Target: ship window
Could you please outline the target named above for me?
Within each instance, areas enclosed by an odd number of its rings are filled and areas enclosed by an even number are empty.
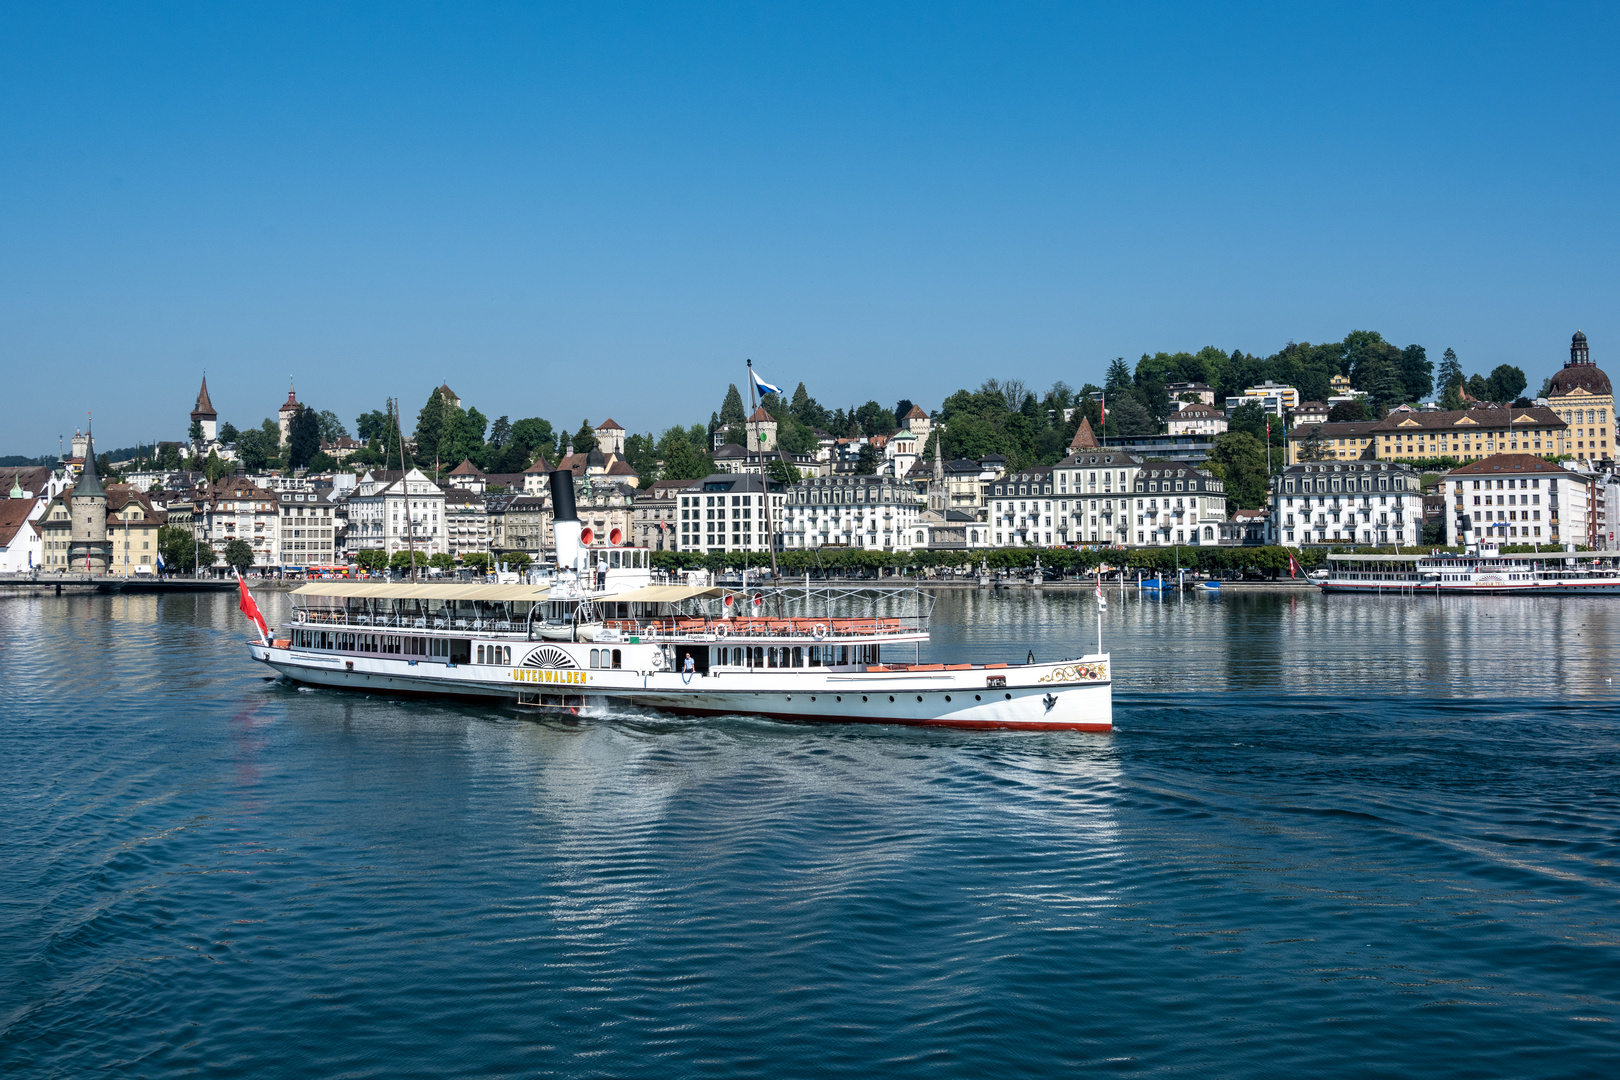
[[[619,669],[622,665],[622,657],[621,650],[613,648],[611,658],[611,665],[613,669]]]
[[[596,668],[600,666],[600,650],[592,649],[589,653],[589,667]]]
[[[802,647],[794,647],[792,651],[792,666],[796,668],[805,667]]]
[[[477,646],[477,663],[481,664],[485,664],[485,646],[481,644]]]

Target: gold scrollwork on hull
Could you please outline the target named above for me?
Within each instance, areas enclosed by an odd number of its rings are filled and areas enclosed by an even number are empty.
[[[1107,679],[1107,666],[1103,663],[1082,663],[1057,667],[1038,680],[1039,683],[1100,681]]]

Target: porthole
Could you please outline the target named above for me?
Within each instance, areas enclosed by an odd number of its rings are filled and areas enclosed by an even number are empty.
[[[812,695],[809,699],[813,702],[817,700],[816,696]]]
[[[975,699],[976,701],[980,701],[982,700],[982,696],[978,694],[975,694]]]
[[[946,702],[950,702],[952,700],[951,695],[946,694],[944,699]]]
[[[785,700],[789,702],[791,702],[792,698],[791,696],[787,696]]]
[[[1004,695],[1007,700],[1011,700],[1012,696],[1010,693],[1008,693]]]
[[[895,701],[895,699],[894,695],[889,695],[889,700],[891,703]]]
[[[917,701],[922,703],[923,699],[922,695],[917,695]]]
[[[836,697],[835,695],[835,702],[841,702],[842,698],[841,699],[841,695],[837,695]]]
[[[862,701],[865,702],[869,701],[868,696],[864,695],[863,695],[862,697]]]

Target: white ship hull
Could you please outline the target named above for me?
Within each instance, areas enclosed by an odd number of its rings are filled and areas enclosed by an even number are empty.
[[[934,670],[940,666],[874,671],[826,669],[725,670],[689,674],[655,669],[568,668],[463,664],[320,652],[251,644],[252,656],[290,679],[307,685],[367,691],[487,699],[580,715],[600,714],[616,706],[640,707],[685,715],[753,715],[802,722],[849,722],[1002,729],[1108,731],[1112,729],[1111,664],[1106,654],[1050,663]],[[626,645],[620,651],[649,660],[654,646]],[[550,645],[550,649],[583,653],[583,647]]]

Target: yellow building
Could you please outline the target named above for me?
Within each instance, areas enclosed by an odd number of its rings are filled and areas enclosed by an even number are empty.
[[[1289,466],[1309,461],[1328,460],[1353,460],[1374,456],[1369,450],[1376,442],[1376,433],[1379,423],[1372,421],[1345,422],[1296,425],[1288,434],[1285,464]]]
[[[1520,408],[1479,408],[1463,410],[1394,412],[1376,425],[1376,455],[1383,460],[1418,460],[1449,457],[1465,462],[1477,461],[1494,454],[1513,453],[1549,456],[1556,454],[1568,427],[1551,409],[1540,407]]]
[[[1611,459],[1614,449],[1610,447],[1614,402],[1611,384],[1607,376],[1590,361],[1586,335],[1578,330],[1572,337],[1569,362],[1552,378],[1547,398],[1550,407],[1566,425],[1557,452],[1570,455],[1579,460]]]

